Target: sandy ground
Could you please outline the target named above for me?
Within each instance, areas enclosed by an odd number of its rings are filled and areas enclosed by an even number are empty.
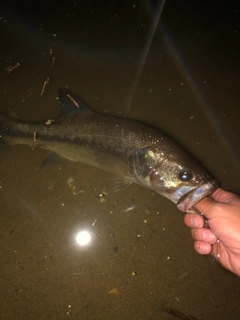
[[[186,319],[209,320],[239,319],[240,278],[223,269],[211,256],[200,256],[195,253],[190,232],[183,222],[183,214],[168,200],[135,184],[120,192],[111,194],[102,203],[95,200],[108,181],[108,175],[94,168],[72,162],[41,167],[47,152],[25,146],[7,146],[0,144],[0,319],[132,319],[178,319]],[[153,17],[159,12],[151,2],[102,3],[63,1],[54,3],[45,1],[28,7],[10,2],[1,8],[0,19],[1,32],[0,57],[1,111],[28,120],[44,120],[56,118],[60,111],[56,89],[66,86],[83,98],[94,110],[133,118],[160,128],[176,139],[190,152],[201,161],[226,189],[236,192],[240,191],[239,166],[240,161],[239,86],[239,8],[228,2],[223,8],[214,0],[204,4],[200,1],[168,1],[166,3],[148,53]],[[76,242],[76,233],[86,228],[93,238],[89,246],[81,247]],[[73,181],[74,191],[68,182],[70,177]]]

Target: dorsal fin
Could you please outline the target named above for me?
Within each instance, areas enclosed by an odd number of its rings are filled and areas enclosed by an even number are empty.
[[[58,91],[59,100],[61,105],[61,115],[64,115],[77,112],[93,112],[80,98],[69,90],[65,88],[59,88]]]

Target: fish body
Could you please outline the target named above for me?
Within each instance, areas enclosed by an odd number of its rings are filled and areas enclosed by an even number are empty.
[[[205,170],[201,164],[172,139],[158,130],[136,121],[119,117],[99,114],[91,111],[80,99],[66,89],[59,89],[59,96],[63,114],[57,120],[38,123],[25,122],[1,116],[0,121],[0,133],[3,139],[13,145],[18,144],[29,145],[46,149],[72,161],[84,163],[97,167],[111,173],[116,177],[114,183],[110,189],[114,191],[134,183],[147,187],[166,197],[176,204],[181,211],[188,212],[200,200],[213,192],[218,187],[218,182]]]

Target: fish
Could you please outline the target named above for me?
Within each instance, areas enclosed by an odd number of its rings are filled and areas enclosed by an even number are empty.
[[[176,204],[177,208],[183,212],[192,212],[196,204],[204,198],[212,194],[220,184],[203,166],[200,162],[193,157],[173,139],[158,129],[132,119],[112,115],[100,114],[91,110],[79,97],[66,88],[57,90],[61,107],[61,114],[57,119],[38,122],[27,122],[12,118],[6,115],[0,114],[0,136],[3,141],[11,145],[29,145],[32,149],[39,148],[47,150],[52,154],[75,162],[79,162],[96,167],[112,174],[114,178],[108,188],[108,192],[117,191],[134,183],[153,190]]]

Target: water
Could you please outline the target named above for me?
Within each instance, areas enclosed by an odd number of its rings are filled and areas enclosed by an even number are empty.
[[[57,165],[41,167],[46,151],[23,146],[7,147],[1,146],[0,204],[1,266],[0,289],[1,319],[116,319],[176,319],[162,308],[171,308],[198,319],[237,319],[240,310],[238,299],[240,293],[239,278],[224,269],[210,256],[202,257],[195,253],[190,232],[183,222],[183,214],[168,200],[137,185],[105,197],[101,194],[109,176],[99,170],[80,164],[66,163],[61,166]],[[1,12],[1,104],[0,108],[27,120],[52,119],[58,115],[57,88],[65,86],[77,93],[96,111],[120,115],[125,113],[129,95],[131,99],[128,116],[161,128],[177,140],[194,155],[220,180],[223,188],[239,193],[239,136],[239,66],[237,46],[239,35],[239,12],[228,2],[224,8],[219,4],[185,1],[184,6],[177,1],[166,1],[163,12],[135,90],[131,91],[139,69],[139,60],[147,40],[154,5],[149,2],[98,4],[87,2],[78,6],[72,1],[57,3],[52,10],[45,1],[36,9],[12,4],[12,8]],[[89,231],[91,238],[89,245],[79,246],[75,238],[81,230]],[[6,68],[20,63],[19,69],[7,73]],[[49,81],[42,96],[41,91],[48,77]]]

